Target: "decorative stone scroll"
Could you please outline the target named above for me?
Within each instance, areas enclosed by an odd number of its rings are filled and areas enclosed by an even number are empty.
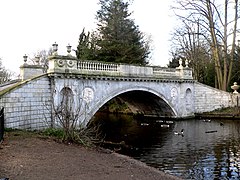
[[[59,67],[63,67],[65,63],[64,60],[60,59],[57,60],[57,64]]]
[[[75,64],[73,60],[68,60],[67,63],[68,67],[72,68]]]

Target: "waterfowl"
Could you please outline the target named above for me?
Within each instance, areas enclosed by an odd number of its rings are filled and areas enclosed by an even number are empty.
[[[211,120],[209,119],[205,119],[202,121],[207,122],[211,122]]]
[[[161,120],[156,120],[157,123],[163,123],[165,121]]]
[[[223,126],[224,125],[223,122],[220,122],[220,126]]]
[[[184,131],[184,130],[183,128],[180,132],[176,132],[175,130],[174,134],[177,135],[183,135]]]
[[[144,126],[149,126],[149,124],[147,123],[142,123],[139,125]]]
[[[168,124],[161,124],[161,127],[167,127],[167,128],[171,126]]]

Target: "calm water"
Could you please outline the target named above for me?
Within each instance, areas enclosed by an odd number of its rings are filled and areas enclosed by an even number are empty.
[[[102,127],[106,135],[106,139],[115,142],[125,141],[130,147],[119,152],[130,156],[158,169],[167,173],[186,179],[240,179],[240,121],[226,120],[211,120],[211,122],[204,122],[204,120],[187,120],[172,122],[168,122],[170,127],[161,126],[162,122],[158,121],[150,124],[146,123],[139,123],[130,116],[121,116],[101,114],[100,116]],[[179,132],[184,129],[183,135],[176,135],[175,131]]]

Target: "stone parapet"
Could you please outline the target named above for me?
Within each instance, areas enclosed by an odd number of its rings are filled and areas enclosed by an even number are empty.
[[[179,79],[193,79],[192,75],[192,71],[189,67],[173,68],[168,68],[156,66],[142,66],[126,64],[109,63],[97,61],[93,61],[85,60],[87,61],[80,60],[72,56],[61,56],[57,55],[49,57],[49,66],[48,73],[66,73],[75,74],[98,75],[110,76],[127,77],[141,77],[156,78]]]
[[[24,65],[20,66],[20,78],[22,81],[28,79],[38,76],[43,74],[43,67],[40,65],[34,65],[22,64]]]

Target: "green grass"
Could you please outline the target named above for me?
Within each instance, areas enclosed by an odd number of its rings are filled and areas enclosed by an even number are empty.
[[[216,114],[240,114],[240,107],[230,107],[226,108],[224,108],[218,109],[207,113]]]
[[[61,139],[64,137],[64,133],[63,129],[53,128],[48,128],[42,131],[42,135],[54,137]]]
[[[58,139],[62,139],[64,135],[64,131],[62,129],[52,128],[48,128],[44,130],[23,130],[19,129],[5,128],[4,131],[4,136],[12,136],[10,137],[18,136],[25,137],[23,138],[30,137],[43,137],[41,138],[53,137]]]

